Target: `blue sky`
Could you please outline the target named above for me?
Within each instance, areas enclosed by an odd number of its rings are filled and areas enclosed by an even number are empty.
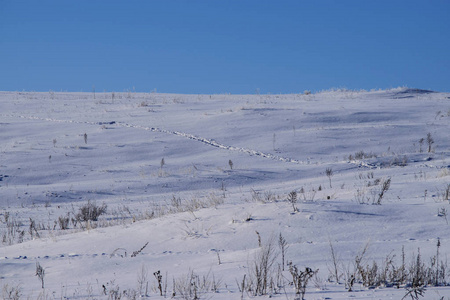
[[[286,1],[244,0],[229,1],[203,0],[116,1],[88,0],[67,1],[57,0],[0,0],[0,90],[19,91],[91,91],[94,85],[97,92],[133,89],[142,92],[158,91],[168,93],[211,93],[253,94],[257,89],[262,93],[297,93],[305,90],[318,91],[331,88],[367,89],[404,86],[450,92],[450,1],[446,0],[334,1]]]

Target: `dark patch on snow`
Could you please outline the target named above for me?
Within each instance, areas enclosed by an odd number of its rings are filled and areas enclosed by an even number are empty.
[[[345,210],[327,210],[330,212],[342,213],[347,214],[352,214],[360,216],[373,216],[373,217],[377,216],[381,216],[383,215],[372,213],[360,212]]]
[[[3,181],[4,178],[8,178],[10,176],[6,175],[1,175],[0,173],[0,181]]]
[[[437,92],[429,90],[417,89],[408,88],[394,94],[394,97],[398,99],[411,98],[412,98],[418,95],[428,94]]]
[[[406,89],[401,91],[396,94],[420,94],[435,93],[435,91],[420,89],[412,88],[408,88]]]
[[[399,119],[398,118],[398,114],[397,113],[387,112],[357,112],[351,114],[349,120],[358,123],[379,122],[386,122]]]

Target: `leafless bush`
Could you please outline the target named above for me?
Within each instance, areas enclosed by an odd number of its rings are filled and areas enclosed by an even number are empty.
[[[315,196],[316,192],[314,188],[313,188],[308,191],[304,191],[306,190],[302,187],[298,193],[299,194],[300,194],[305,202],[308,201],[314,201]]]
[[[132,253],[131,257],[135,257],[139,254],[145,249],[149,242],[145,242],[147,243],[143,245],[139,250],[133,251],[133,253]]]
[[[381,187],[378,192],[378,194],[376,198],[376,202],[372,203],[374,204],[381,205],[381,202],[385,194],[388,190],[390,187],[391,180],[389,177],[388,179],[383,181],[381,185]]]
[[[147,296],[148,294],[148,271],[144,264],[142,265],[137,275],[138,289],[139,295],[142,295]],[[145,288],[145,293],[144,290],[144,286]]]
[[[330,278],[332,278],[334,276],[336,283],[338,283],[339,285],[340,279],[342,275],[339,270],[340,260],[330,240],[329,242],[330,246],[331,254],[331,261],[332,265],[329,269],[329,270],[331,274]]]
[[[251,189],[251,191],[252,201],[257,202],[259,202],[266,203],[266,202],[262,194],[261,193],[261,192],[256,191],[253,189]]]
[[[444,207],[443,207],[439,209],[438,212],[437,216],[440,217],[446,218],[445,219],[445,220],[448,226],[448,220],[447,218],[448,214],[448,210]]]
[[[185,275],[180,278],[174,280],[174,290],[173,295],[179,295],[182,299],[189,300],[196,300],[201,299],[201,296],[207,293],[212,292],[216,292],[220,289],[221,281],[216,281],[215,276],[208,273],[207,275],[201,276],[194,273],[194,271],[190,271],[187,275]]]
[[[362,187],[362,188],[357,189],[354,195],[354,198],[357,203],[362,204],[368,204],[370,200],[370,198],[367,194],[367,192],[366,188]]]
[[[61,230],[67,230],[69,228],[69,224],[70,220],[69,214],[66,215],[68,216],[60,216],[58,219],[58,223]]]
[[[19,300],[21,296],[21,287],[19,286],[10,286],[7,284],[6,283],[3,287],[3,291],[2,295],[3,299],[8,300]]]
[[[282,235],[281,233],[279,234],[278,243],[281,252],[282,266],[282,271],[284,271],[285,261],[286,252],[289,247],[289,246],[286,240]]]
[[[89,201],[88,202],[87,204],[80,207],[79,212],[76,216],[77,219],[83,221],[97,221],[99,216],[106,213],[107,209],[107,205],[105,204],[99,206]]]
[[[306,267],[304,271],[299,271],[297,267],[291,263],[289,265],[289,271],[291,274],[293,279],[293,283],[296,293],[296,294],[300,295],[300,299],[304,299],[304,296],[306,292],[306,288],[309,280],[318,272],[318,269],[314,271],[310,268]]]
[[[159,177],[163,177],[165,175],[163,171],[163,167],[166,163],[165,164],[165,160],[163,157],[160,162],[160,169],[158,175]]]
[[[389,164],[391,167],[394,166],[398,166],[402,167],[407,166],[408,162],[408,158],[405,154],[403,157],[395,156],[391,161]]]
[[[36,262],[36,272],[35,276],[37,276],[41,283],[42,289],[44,289],[44,285],[45,269],[38,263],[40,262]]]
[[[162,280],[162,276],[160,271],[159,270],[153,273],[153,274],[156,279],[157,279],[158,285],[158,289],[160,293],[160,296],[163,296]]]
[[[450,199],[450,184],[447,184],[445,188],[441,191],[438,191],[439,196],[442,200],[443,201],[449,201]]]
[[[376,158],[377,156],[377,155],[371,152],[370,153],[366,153],[362,150],[357,152],[353,155],[349,154],[348,159],[349,161],[356,160],[360,160],[370,158]]]
[[[424,140],[424,138],[420,138],[418,142],[419,142],[419,152],[422,153],[423,152],[422,148]]]
[[[230,167],[231,171],[233,168],[233,163],[231,159],[230,159],[228,163]]]
[[[293,213],[294,213],[298,212],[298,208],[295,205],[297,201],[297,193],[296,191],[292,191],[288,194],[287,201],[292,204],[293,209]]]
[[[368,244],[355,258],[353,269],[349,266],[344,273],[346,277],[346,287],[351,292],[354,283],[359,283],[368,288],[374,288],[382,286],[396,286],[397,288],[404,287],[409,291],[407,295],[412,295],[417,291],[422,290],[428,286],[445,286],[448,284],[447,279],[449,272],[447,262],[440,260],[440,249],[441,245],[440,240],[437,241],[436,255],[430,258],[430,263],[427,264],[423,259],[420,253],[420,248],[416,254],[413,254],[410,264],[407,266],[404,248],[402,249],[400,265],[396,264],[395,259],[396,255],[389,253],[382,262],[373,261],[369,262],[365,258],[368,248]],[[331,276],[338,277],[336,270],[330,269]]]
[[[360,204],[367,204],[371,203],[375,205],[381,205],[382,201],[390,187],[391,179],[389,178],[385,180],[381,180],[377,179],[372,182],[370,180],[367,184],[367,187],[363,186],[357,189],[354,195],[355,201]]]
[[[14,244],[17,240],[18,243],[22,243],[25,235],[25,230],[22,229],[23,224],[19,221],[17,221],[11,217],[9,212],[5,212],[4,215],[4,222],[6,226],[6,229],[4,233],[3,231],[2,242],[3,244],[10,245]]]
[[[249,278],[247,285],[247,290],[251,292],[255,296],[266,295],[272,285],[273,288],[273,272],[274,274],[273,265],[275,260],[277,255],[276,255],[273,243],[273,239],[270,239],[268,243],[260,248],[256,255],[254,260],[249,267],[250,271]]]
[[[428,146],[428,152],[430,153],[432,150],[432,144],[434,144],[434,140],[431,135],[431,133],[428,133],[427,135],[427,139],[426,139]]]
[[[28,219],[30,219],[29,232],[31,239],[38,238],[40,238],[40,236],[37,229],[35,221],[31,218]]]
[[[424,287],[407,287],[406,290],[407,292],[401,300],[402,300],[408,297],[411,297],[412,300],[418,300],[420,295],[420,297],[424,297],[424,293],[426,290],[426,288]],[[442,297],[441,299],[443,299]]]
[[[326,168],[326,175],[329,179],[330,188],[332,188],[331,181],[331,177],[333,176],[333,172],[332,168]]]

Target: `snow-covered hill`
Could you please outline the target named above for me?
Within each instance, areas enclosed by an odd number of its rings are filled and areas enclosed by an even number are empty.
[[[317,272],[308,282],[304,299],[399,299],[423,292],[426,299],[450,299],[450,270],[446,264],[450,251],[450,234],[448,220],[450,181],[450,94],[404,88],[383,91],[359,91],[335,90],[306,95],[189,95],[129,93],[66,93],[0,92],[0,288],[5,299],[79,299],[132,299],[141,297],[192,299],[248,299],[258,295],[280,299],[298,299],[292,273],[307,276],[306,267]],[[430,281],[426,284],[412,284],[419,257]],[[262,261],[267,253],[267,284],[258,283],[255,271]],[[99,217],[88,221],[89,209],[99,209]],[[44,275],[36,276],[37,265],[43,267]],[[286,245],[286,252],[280,248],[280,238]],[[158,285],[158,273],[161,277],[161,291]]]

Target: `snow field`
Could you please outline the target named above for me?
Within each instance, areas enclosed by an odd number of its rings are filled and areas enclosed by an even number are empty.
[[[445,262],[449,252],[449,232],[445,212],[449,207],[444,194],[449,183],[450,116],[449,95],[402,88],[375,92],[335,91],[306,95],[190,95],[115,93],[96,94],[95,100],[91,93],[32,93],[0,92],[0,201],[1,237],[9,237],[7,219],[16,221],[14,238],[3,240],[0,252],[0,275],[4,299],[15,286],[26,299],[85,299],[132,298],[138,295],[158,298],[159,293],[153,272],[160,270],[167,287],[167,298],[172,294],[173,281],[182,282],[192,272],[217,284],[217,292],[199,292],[200,298],[229,299],[253,298],[252,292],[240,293],[237,283],[251,276],[253,262],[261,250],[258,234],[264,247],[272,238],[274,247],[279,255],[277,240],[281,232],[289,246],[285,258],[303,270],[306,266],[320,271],[308,286],[305,299],[401,299],[407,292],[405,288],[383,287],[371,289],[356,282],[351,293],[346,290],[343,275],[338,285],[330,276],[331,255],[330,242],[338,256],[340,272],[353,268],[355,258],[369,244],[364,263],[371,264],[374,259],[380,264],[392,252],[398,265],[404,247],[408,266],[419,251],[426,263],[435,255],[439,239],[441,260]],[[107,204],[107,213],[91,224],[69,224],[67,231],[60,228],[58,218],[62,216],[73,218],[88,201],[97,205]],[[272,297],[296,299],[295,290],[289,283],[292,278],[285,265],[284,284]],[[425,299],[450,298],[450,288],[442,287],[427,287]],[[392,183],[379,205],[371,205],[379,193],[380,183],[390,178]],[[37,262],[45,269],[45,290],[35,275]],[[286,199],[290,191],[297,191],[297,213]],[[429,132],[433,138],[432,153],[427,152],[426,136]],[[143,268],[148,271],[144,281],[147,292],[139,285]],[[32,219],[36,225],[39,238],[28,230]],[[274,262],[274,278],[282,256],[276,255]],[[326,168],[332,168],[331,185],[325,173]],[[361,159],[356,158],[362,150],[368,157]],[[175,297],[184,298],[179,291]]]

